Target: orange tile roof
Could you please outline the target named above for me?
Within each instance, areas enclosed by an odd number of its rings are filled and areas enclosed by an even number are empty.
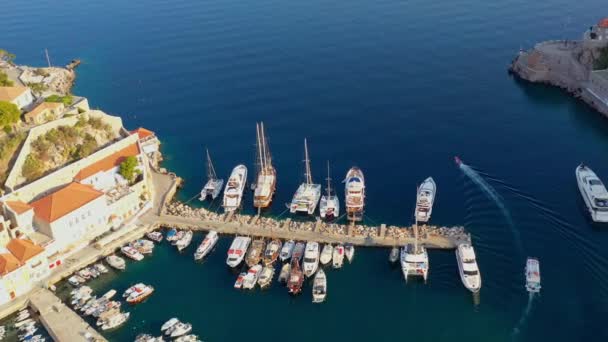
[[[40,246],[33,243],[32,241],[23,239],[12,239],[7,245],[6,247],[16,258],[19,262],[23,264],[30,259],[43,252],[44,248]]]
[[[84,168],[75,176],[75,180],[81,181],[101,171],[106,171],[111,169],[119,165],[126,157],[138,155],[140,153],[139,148],[137,144],[132,144],[123,149],[112,154]]]
[[[5,204],[14,212],[18,215],[19,215],[26,212],[31,209],[32,209],[32,206],[22,201],[6,201]]]
[[[598,23],[598,26],[601,28],[608,28],[608,17],[603,19]]]
[[[139,135],[139,139],[144,139],[151,136],[154,136],[155,134],[154,132],[149,130],[142,127],[140,127],[135,130],[134,130],[129,133],[133,134],[137,133]]]
[[[51,102],[42,102],[29,112],[25,114],[26,119],[27,118],[33,118],[40,114],[41,113],[47,110],[53,110],[64,107],[63,103]]]
[[[29,204],[34,207],[35,216],[45,221],[50,223],[68,214],[103,195],[103,193],[95,189],[91,186],[73,182],[63,188],[49,195],[48,195]]]
[[[4,253],[0,254],[0,274],[5,275],[15,270],[21,266],[18,259],[10,253]]]
[[[1,86],[3,87],[0,87],[0,100],[2,101],[6,101],[10,102],[14,100],[28,90],[28,88],[27,87],[19,86],[13,86],[9,87],[5,86]]]

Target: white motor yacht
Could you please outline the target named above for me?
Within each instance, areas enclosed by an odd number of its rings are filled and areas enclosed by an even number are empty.
[[[319,260],[319,243],[311,241],[306,244],[305,253],[304,251],[303,271],[305,276],[308,277],[312,276],[316,272],[318,268]]]
[[[588,166],[581,164],[576,169],[576,176],[579,189],[583,199],[587,207],[591,217],[594,222],[608,222],[608,192],[602,182],[592,170]]]
[[[179,251],[181,251],[188,247],[192,241],[193,233],[191,230],[187,230],[184,235],[181,239],[177,241],[176,246]]]
[[[233,169],[224,192],[223,205],[225,211],[228,212],[237,210],[241,205],[241,203],[247,179],[247,169],[245,165],[240,164]]]
[[[333,248],[333,252],[332,263],[334,268],[340,268],[342,267],[345,254],[345,249],[343,245],[340,244]]]
[[[245,256],[247,250],[251,241],[251,238],[243,236],[237,236],[233,241],[228,251],[227,262],[226,260],[228,266],[233,268],[239,265],[243,260]]]
[[[415,215],[418,222],[428,222],[431,216],[432,211],[435,197],[436,193],[436,184],[431,176],[420,185],[418,189],[416,210],[415,211]]]
[[[333,247],[332,245],[328,243],[329,244],[325,244],[320,255],[320,256],[319,260],[322,265],[326,265],[332,261],[333,251]]]
[[[541,286],[541,281],[539,260],[536,258],[528,257],[526,265],[526,271],[525,269],[526,279],[526,290],[531,293],[536,293],[540,292]]]
[[[324,301],[327,293],[327,280],[325,272],[321,268],[316,274],[314,278],[312,291],[313,299],[313,303],[320,303]]]
[[[363,218],[365,199],[365,182],[363,173],[361,169],[357,167],[353,167],[348,171],[344,181],[345,185],[345,203],[348,221],[361,221]]]
[[[294,240],[290,240],[285,242],[285,243],[281,249],[280,255],[279,257],[282,262],[284,262],[290,259],[295,245],[295,241]]]
[[[164,323],[161,327],[161,331],[165,331],[169,329],[179,322],[179,319],[175,318],[171,318],[171,319]]]
[[[253,266],[248,270],[247,274],[244,278],[242,287],[245,289],[253,289],[255,286],[260,276],[260,274],[262,270],[262,266],[259,264]]]
[[[456,250],[456,256],[460,274],[464,286],[472,292],[475,293],[479,291],[481,287],[481,278],[478,266],[476,260],[476,256],[474,250],[472,246],[468,244],[459,244]]]
[[[208,233],[204,239],[198,247],[194,255],[194,259],[196,260],[200,260],[206,256],[213,248],[216,244],[219,239],[218,233],[217,232],[212,230]]]

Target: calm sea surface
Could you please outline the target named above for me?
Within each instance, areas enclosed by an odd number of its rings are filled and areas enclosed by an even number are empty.
[[[370,223],[410,224],[417,183],[432,175],[439,186],[432,222],[444,225],[465,225],[472,233],[484,282],[479,297],[474,299],[461,285],[453,252],[430,252],[430,282],[405,284],[399,270],[387,264],[388,249],[358,249],[353,265],[328,273],[329,295],[326,304],[312,305],[309,283],[300,297],[292,298],[276,283],[269,291],[237,292],[231,288],[236,276],[223,263],[230,238],[222,238],[215,252],[202,264],[193,263],[192,252],[204,236],[198,233],[191,248],[182,254],[165,244],[158,246],[153,256],[140,263],[130,263],[125,274],[108,276],[91,284],[100,292],[113,288],[121,291],[138,280],[153,284],[158,291],[148,301],[131,309],[129,324],[106,336],[115,341],[129,341],[140,332],[158,333],[161,323],[174,316],[190,322],[206,341],[250,340],[321,341],[608,341],[608,229],[590,224],[584,213],[574,178],[574,167],[583,160],[608,182],[608,121],[559,90],[517,82],[506,73],[507,65],[520,47],[530,47],[539,40],[562,38],[576,39],[601,16],[606,3],[600,0],[498,1],[460,0],[242,1],[195,0],[21,1],[7,0],[0,11],[0,47],[18,54],[17,63],[42,65],[47,47],[53,63],[64,64],[74,57],[83,59],[74,92],[88,97],[92,106],[123,117],[126,128],[145,126],[161,136],[167,167],[187,180],[179,199],[187,200],[197,193],[204,181],[203,147],[211,149],[217,171],[226,178],[237,163],[253,166],[255,122],[264,120],[278,173],[278,193],[269,215],[280,215],[302,178],[303,138],[308,138],[314,179],[323,180],[326,160],[332,161],[333,178],[340,181],[350,166],[359,165],[365,173],[368,193],[366,220]],[[454,154],[477,169],[501,196],[508,216],[453,165]],[[543,276],[543,292],[530,302],[524,288],[523,268],[527,255],[540,257]],[[252,211],[250,193],[246,199],[245,211]]]

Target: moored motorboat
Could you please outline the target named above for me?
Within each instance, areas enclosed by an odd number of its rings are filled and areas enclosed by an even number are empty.
[[[257,239],[252,242],[251,246],[248,251],[245,259],[247,266],[251,267],[259,263],[262,259],[265,249],[265,243],[263,239]]]
[[[171,318],[161,326],[161,331],[165,331],[170,328],[172,327],[179,322],[179,319],[175,318]]]
[[[435,197],[436,193],[436,184],[431,176],[430,178],[425,179],[418,189],[417,198],[417,202],[415,211],[415,215],[418,222],[423,222],[425,223],[429,221],[431,216]]]
[[[427,252],[425,246],[420,246],[413,244],[409,244],[402,248],[400,260],[401,260],[401,266],[404,277],[407,282],[409,276],[418,276],[423,278],[426,283],[428,273],[429,265]]]
[[[102,330],[108,330],[116,328],[121,325],[125,323],[129,317],[130,314],[127,312],[125,313],[118,313],[114,315],[107,319],[103,325],[101,327]]]
[[[304,274],[306,277],[310,277],[317,271],[319,262],[319,244],[313,241],[309,241],[306,245],[304,254],[303,269]]]
[[[127,267],[126,266],[125,260],[115,255],[109,255],[105,260],[110,266],[118,270],[123,270]]]
[[[290,294],[296,295],[300,293],[301,291],[304,280],[304,276],[300,268],[298,259],[292,259],[292,267],[287,285]]]
[[[177,241],[176,246],[179,251],[181,251],[188,247],[192,241],[193,233],[191,230],[187,230],[181,239]]]
[[[144,256],[134,248],[130,246],[124,246],[122,247],[121,248],[121,252],[126,256],[133,260],[138,261],[139,261],[143,260]]]
[[[339,245],[335,246],[333,250],[332,263],[333,267],[336,268],[340,268],[342,267],[345,253],[345,249],[343,245],[339,244]]]
[[[285,263],[281,268],[281,270],[279,276],[279,281],[284,283],[285,282],[288,280],[291,268],[291,264],[289,263]]]
[[[154,291],[154,287],[153,287],[149,285],[142,284],[138,284],[134,286],[133,285],[133,289],[129,295],[127,296],[126,301],[130,304],[135,304],[140,303],[149,297]]]
[[[182,241],[182,239],[186,233],[186,231],[182,230],[178,230],[180,231],[177,231],[174,238],[171,242],[172,245],[176,246],[181,239]]]
[[[246,289],[253,289],[255,286],[262,270],[262,266],[259,264],[255,264],[257,265],[253,265],[248,271],[247,274],[244,278],[243,283],[243,288]]]
[[[167,241],[172,242],[178,239],[177,233],[177,229],[173,228],[167,232],[166,239]]]
[[[345,244],[345,248],[344,246],[345,251],[345,255],[349,263],[352,263],[352,261],[354,257],[355,252],[355,248],[354,245],[350,244]]]
[[[247,272],[241,272],[238,276],[235,282],[234,287],[236,289],[240,289],[242,288],[245,277],[247,274]]]
[[[219,236],[217,232],[212,230],[208,233],[197,249],[194,255],[194,259],[196,260],[200,260],[206,256],[213,248],[216,244],[219,239]]]
[[[179,322],[176,324],[171,328],[164,333],[168,335],[172,338],[176,338],[189,333],[192,329],[192,325],[188,323]]]
[[[247,169],[244,165],[240,164],[233,169],[231,174],[228,180],[227,185],[224,192],[223,203],[224,211],[229,212],[234,211],[240,208],[243,195],[247,179]]]
[[[325,272],[321,268],[316,274],[314,278],[312,292],[313,299],[313,303],[320,303],[324,301],[326,297],[327,291],[327,280]]]
[[[304,213],[310,215],[314,213],[318,204],[321,194],[321,185],[313,183],[310,166],[310,162],[308,154],[307,142],[305,138],[304,142],[305,150],[305,180],[298,188],[295,193],[289,206],[289,208],[291,213]]]
[[[589,167],[581,163],[576,169],[576,177],[579,190],[591,217],[594,222],[602,222],[600,223],[608,222],[608,192],[602,181],[598,177]]]
[[[389,256],[389,261],[390,263],[394,263],[398,261],[399,259],[399,248],[395,246],[393,248],[392,246]]]
[[[132,242],[128,245],[130,246],[139,252],[144,255],[150,254],[152,253],[155,246],[153,242],[149,240],[145,239],[139,239],[137,240]]]
[[[456,250],[456,256],[461,279],[465,287],[472,292],[475,293],[479,291],[481,287],[481,278],[478,266],[476,260],[476,256],[473,247],[468,244],[459,244]]]
[[[262,288],[266,288],[266,287],[270,286],[271,283],[274,275],[275,270],[273,266],[272,265],[268,265],[263,268],[259,276],[258,281],[258,285]]]
[[[305,246],[305,244],[301,242],[297,242],[294,247],[293,250],[291,259],[292,261],[296,260],[299,262],[300,262],[304,254]]]
[[[287,240],[281,249],[280,255],[279,257],[282,262],[284,262],[290,259],[292,255],[292,254],[295,244],[294,240]]]
[[[320,216],[322,219],[331,220],[339,216],[339,201],[338,196],[334,194],[332,196],[331,181],[330,175],[329,160],[327,163],[327,172],[328,170],[327,183],[326,193],[321,197],[320,204]]]
[[[526,277],[526,290],[531,293],[536,293],[540,292],[541,288],[540,263],[539,265],[539,259],[531,257],[527,258],[525,273]]]
[[[365,183],[362,170],[357,167],[352,167],[347,173],[344,181],[345,185],[345,202],[347,217],[348,220],[353,221],[361,221],[363,218],[365,199]]]
[[[329,244],[325,244],[320,255],[320,256],[319,260],[322,265],[326,265],[332,261],[333,251],[333,247],[332,245],[328,243]]]
[[[251,238],[243,236],[237,236],[233,241],[228,251],[227,261],[226,262],[228,266],[233,268],[237,266],[242,262],[244,258],[248,248],[251,241]]]
[[[254,191],[254,207],[262,209],[270,206],[276,189],[276,170],[272,164],[272,158],[269,147],[264,128],[264,124],[262,123],[256,125],[256,156],[257,174]]]
[[[274,239],[268,243],[265,250],[264,255],[263,261],[265,265],[272,265],[277,259],[282,248],[282,244],[281,240],[277,239]]]
[[[162,242],[163,238],[163,236],[162,232],[158,231],[154,231],[146,233],[146,237],[151,240],[158,243]]]
[[[218,178],[211,160],[210,154],[208,149],[206,149],[207,165],[207,177],[208,179],[202,190],[201,189],[199,200],[202,201],[206,200],[206,198],[210,196],[214,201],[220,193],[223,186],[224,180]]]

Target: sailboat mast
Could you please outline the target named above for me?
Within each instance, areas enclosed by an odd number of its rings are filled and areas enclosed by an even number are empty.
[[[260,132],[262,147],[262,155],[263,159],[262,164],[263,165],[262,170],[265,172],[268,166],[268,155],[267,151],[266,140],[263,122],[261,122],[260,125]]]
[[[305,137],[304,141],[305,149],[305,171],[306,181],[308,184],[312,184],[312,180],[310,168],[310,162],[308,154],[307,144],[307,140]]]
[[[260,126],[257,122],[256,125],[256,146],[258,154],[257,158],[258,160],[258,170],[260,173],[262,169],[263,171],[263,165],[262,150],[260,134]]]
[[[418,223],[417,216],[418,206],[418,202],[416,198],[415,214],[415,218],[414,233],[415,237],[414,244],[414,252],[417,253],[418,253]],[[418,187],[416,193],[418,194]]]
[[[208,149],[206,149],[207,160],[208,168],[208,178],[211,179],[215,179],[217,178],[216,173],[213,166]]]
[[[327,193],[328,199],[331,195],[331,183],[330,172],[330,168],[329,161],[327,161]]]

